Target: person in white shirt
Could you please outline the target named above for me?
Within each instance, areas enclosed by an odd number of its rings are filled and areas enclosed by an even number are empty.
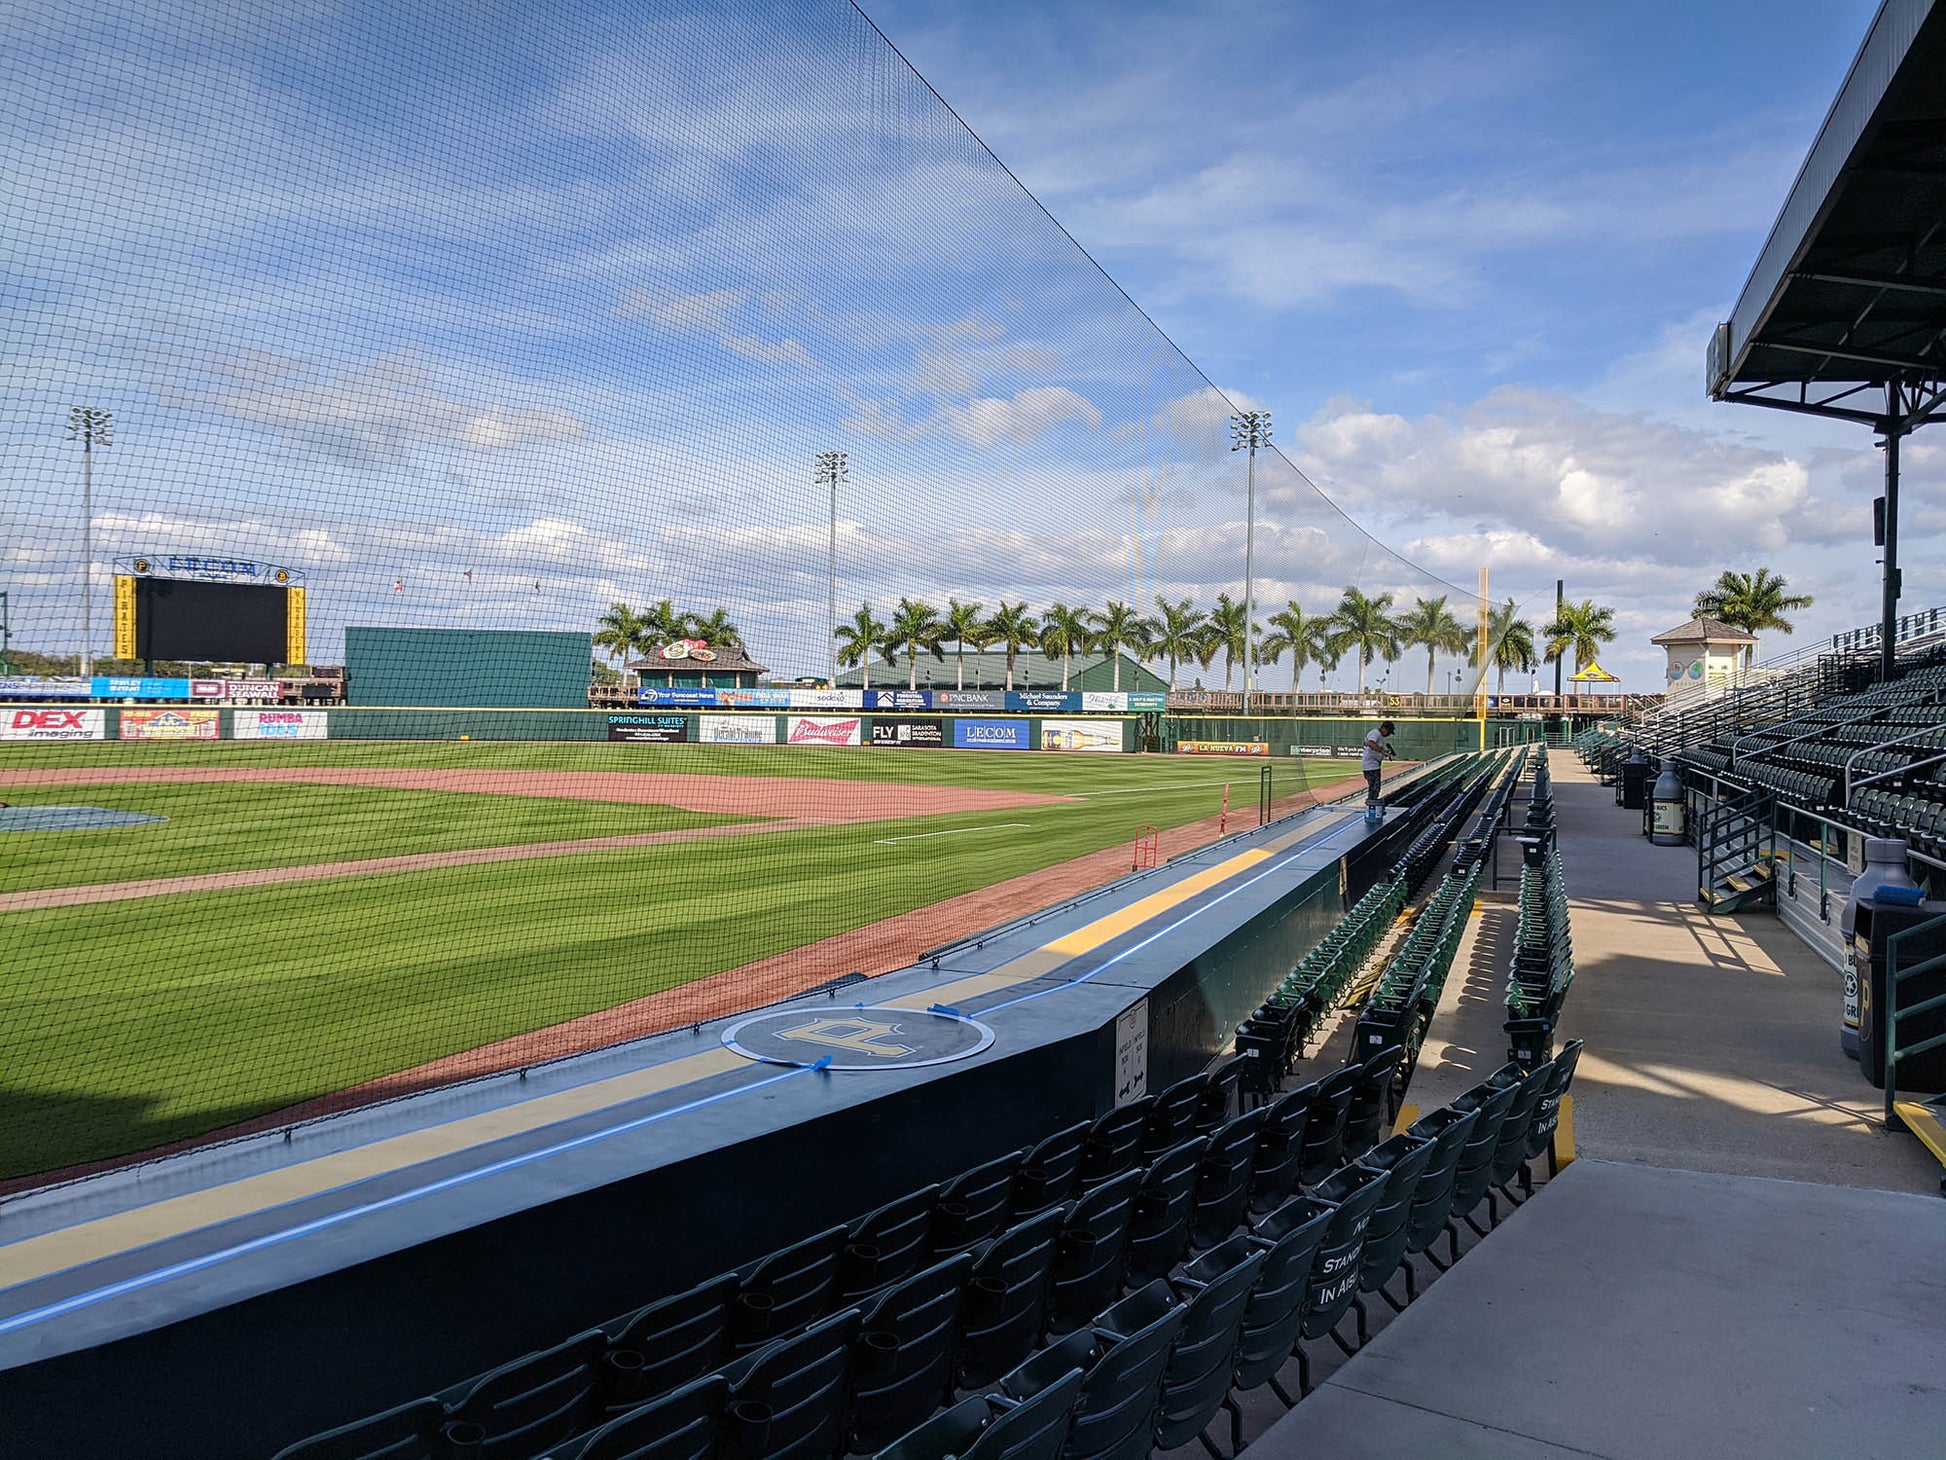
[[[1393,722],[1383,721],[1366,735],[1361,758],[1361,767],[1368,783],[1367,808],[1381,805],[1380,787],[1382,762],[1396,757],[1396,752],[1389,743],[1389,738],[1396,731]]]

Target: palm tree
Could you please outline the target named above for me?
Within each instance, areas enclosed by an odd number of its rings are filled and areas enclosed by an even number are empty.
[[[963,603],[955,598],[949,598],[948,608],[942,622],[942,641],[951,640],[956,645],[957,670],[956,687],[964,690],[964,653],[970,643],[976,650],[988,643],[982,603]]]
[[[901,597],[885,638],[889,646],[905,654],[908,664],[908,689],[916,689],[916,660],[919,653],[927,652],[943,663],[945,655],[942,647],[946,636],[946,625],[932,604]]]
[[[869,689],[869,673],[871,657],[876,650],[882,654],[889,648],[888,626],[874,616],[868,604],[863,604],[852,621],[836,626],[835,635],[838,643],[837,662],[844,667],[863,666],[861,688]]]
[[[1043,653],[1051,655],[1058,653],[1062,661],[1062,691],[1068,690],[1072,655],[1087,652],[1092,648],[1088,611],[1056,601],[1042,616],[1040,627],[1040,646]]]
[[[643,613],[642,651],[656,649],[689,635],[689,615],[676,609],[671,599],[665,598]]]
[[[1155,629],[1150,643],[1152,651],[1167,660],[1169,671],[1169,689],[1176,689],[1179,664],[1186,659],[1205,663],[1205,646],[1207,642],[1208,615],[1193,607],[1190,599],[1186,598],[1173,603],[1157,594],[1158,617],[1152,621]]]
[[[684,615],[689,636],[703,639],[710,646],[719,648],[723,647],[744,648],[738,627],[729,618],[725,609],[719,606],[707,618],[692,613]]]
[[[1465,629],[1447,607],[1448,595],[1440,595],[1431,599],[1417,598],[1412,609],[1398,618],[1396,624],[1403,645],[1424,645],[1428,651],[1428,677],[1426,694],[1429,698],[1433,692],[1437,653],[1461,654],[1468,648],[1468,636]]]
[[[987,621],[986,630],[989,643],[1002,645],[1006,656],[1005,689],[1013,690],[1017,656],[1022,649],[1036,648],[1040,638],[1040,624],[1025,602],[1010,605],[1003,596],[993,617]]]
[[[1092,639],[1095,650],[1113,656],[1112,690],[1120,692],[1120,668],[1124,651],[1145,652],[1152,641],[1153,625],[1126,602],[1110,601],[1103,610],[1092,614]]]
[[[1268,617],[1268,626],[1274,630],[1259,643],[1259,658],[1266,664],[1276,664],[1288,650],[1292,655],[1291,690],[1298,692],[1301,672],[1308,664],[1317,663],[1322,667],[1329,655],[1324,642],[1328,634],[1330,620],[1314,615],[1307,615],[1295,599],[1287,601],[1287,607]]]
[[[1227,692],[1231,687],[1234,666],[1246,657],[1245,605],[1230,598],[1227,593],[1220,593],[1217,600],[1217,607],[1209,614],[1207,656],[1212,660],[1219,651],[1225,656],[1226,671],[1224,687]]]
[[[1562,604],[1554,620],[1543,629],[1545,640],[1545,658],[1550,662],[1560,659],[1569,649],[1573,650],[1577,675],[1587,664],[1595,661],[1603,644],[1613,641],[1618,636],[1612,624],[1613,609],[1595,604],[1591,598],[1576,603]]]
[[[1786,593],[1787,579],[1760,566],[1754,575],[1724,570],[1714,586],[1696,596],[1694,611],[1698,616],[1710,616],[1754,635],[1773,628],[1789,636],[1795,627],[1783,614],[1812,606],[1815,600],[1809,595]],[[1749,667],[1754,654],[1754,645],[1745,646],[1745,668]]]
[[[1374,657],[1382,657],[1389,663],[1397,659],[1401,652],[1399,627],[1389,616],[1394,600],[1389,592],[1370,598],[1355,587],[1347,586],[1329,619],[1331,625],[1326,641],[1327,653],[1340,657],[1347,649],[1356,648],[1358,652],[1358,694],[1364,694],[1367,667]]]
[[[1498,672],[1497,693],[1505,695],[1505,678],[1509,668],[1519,673],[1533,672],[1537,664],[1534,630],[1531,624],[1519,618],[1516,602],[1511,598],[1490,609],[1488,631],[1488,661]]]
[[[598,621],[597,630],[592,637],[593,645],[609,656],[618,659],[625,677],[628,660],[643,648],[646,620],[623,601],[614,601]]]

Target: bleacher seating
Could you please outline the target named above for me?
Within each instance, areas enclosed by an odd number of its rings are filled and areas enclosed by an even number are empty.
[[[879,1208],[444,1391],[289,1447],[279,1460],[714,1460],[830,1460],[873,1453],[905,1460],[1130,1460],[1201,1437],[1227,1409],[1233,1450],[1243,1442],[1239,1395],[1267,1385],[1288,1405],[1278,1372],[1295,1359],[1301,1395],[1312,1385],[1306,1345],[1328,1339],[1349,1353],[1367,1341],[1369,1294],[1400,1310],[1418,1296],[1417,1253],[1444,1271],[1484,1201],[1489,1225],[1532,1188],[1532,1166],[1550,1147],[1580,1045],[1498,1070],[1452,1103],[1387,1136],[1410,1060],[1399,1041],[1260,1103],[1251,1082],[1255,1057],[1239,1040],[1239,1054],[1211,1070]],[[1445,808],[1449,830],[1481,808],[1449,871],[1373,987],[1400,1006],[1424,995],[1431,969],[1449,962],[1524,757],[1497,757]],[[1551,843],[1541,866],[1523,869],[1521,949],[1565,940],[1565,908]],[[1364,948],[1367,960],[1394,919],[1387,915]],[[1404,1302],[1387,1288],[1404,1271]]]

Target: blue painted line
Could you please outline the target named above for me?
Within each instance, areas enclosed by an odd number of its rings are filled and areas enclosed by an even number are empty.
[[[981,1017],[986,1018],[1012,1007],[1073,988],[1090,980],[1184,926],[1229,899],[1281,871],[1283,862],[1335,839],[1342,832],[1362,826],[1362,822],[1350,822],[1335,830],[1291,849],[1270,866],[1210,900],[1161,929],[1102,962],[1088,973],[981,1010]]]
[[[0,1320],[0,1336],[256,1252],[315,1234],[352,1221],[516,1169],[785,1081],[821,1069],[823,1064],[784,1071],[755,1082],[623,1122],[343,1210],[104,1286]]]

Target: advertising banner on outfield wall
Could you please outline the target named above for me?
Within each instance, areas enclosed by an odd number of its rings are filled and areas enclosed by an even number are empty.
[[[777,718],[772,715],[717,715],[703,714],[698,719],[698,740],[703,743],[716,744],[772,745],[778,744]]]
[[[208,680],[192,680],[190,684],[191,697],[199,699],[218,699],[260,701],[277,701],[283,697],[283,683],[275,680],[212,679]]]
[[[1167,693],[1162,691],[1155,692],[1127,692],[1128,709],[1132,712],[1160,712],[1167,709]]]
[[[1030,734],[1030,722],[1022,720],[962,719],[953,721],[953,744],[955,748],[990,750],[1029,750],[1034,747]]]
[[[323,740],[328,738],[328,712],[238,709],[233,715],[232,736],[236,739],[278,739]]]
[[[827,689],[809,688],[788,690],[788,708],[818,710],[824,709],[839,710],[861,709],[864,705],[864,693],[859,690],[836,688]]]
[[[1267,757],[1270,753],[1269,743],[1260,741],[1240,742],[1223,742],[1192,740],[1178,741],[1177,750],[1179,754],[1237,757]]]
[[[1124,692],[1082,692],[1082,708],[1087,713],[1122,713],[1128,711],[1128,695]]]
[[[1121,753],[1123,746],[1122,721],[1047,719],[1040,723],[1040,748],[1045,751],[1070,751],[1108,753]]]
[[[607,720],[608,739],[612,742],[647,743],[686,743],[691,739],[690,717],[677,714],[623,714],[610,714]]]
[[[939,719],[927,717],[878,717],[871,722],[869,743],[876,746],[912,748],[942,748],[945,743],[943,722]]]
[[[33,676],[0,677],[0,698],[22,697],[34,699],[57,698],[87,698],[94,692],[91,679]]]
[[[791,716],[788,721],[788,743],[794,745],[815,745],[856,746],[861,744],[863,717],[833,718]]]
[[[0,712],[0,740],[101,740],[105,738],[105,711],[100,709],[42,708],[14,708]]]
[[[122,699],[185,700],[191,698],[190,692],[191,682],[185,678],[119,677],[97,676],[92,679],[92,694],[97,698]]]
[[[119,739],[124,740],[216,740],[220,738],[221,711],[211,709],[179,709],[141,710],[127,709],[120,713]]]
[[[1007,710],[1022,713],[1075,713],[1084,711],[1084,695],[1078,692],[1044,691],[1019,691],[1006,694]]]
[[[930,691],[911,689],[872,690],[865,693],[865,708],[874,710],[921,711],[933,708],[933,695]]]
[[[713,689],[689,688],[643,688],[638,690],[637,703],[644,706],[663,707],[714,708],[718,703],[718,691]]]
[[[932,692],[933,708],[960,711],[999,712],[1007,709],[1007,693],[999,690],[938,690]]]
[[[739,688],[715,690],[717,706],[725,708],[782,709],[790,708],[792,691],[780,688]]]

